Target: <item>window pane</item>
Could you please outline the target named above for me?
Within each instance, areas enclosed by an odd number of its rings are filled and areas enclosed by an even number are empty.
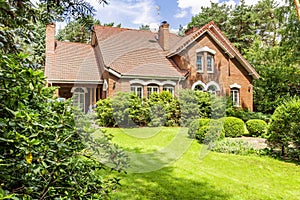
[[[197,55],[196,66],[196,70],[198,71],[202,71],[203,70],[202,67],[203,62],[202,59],[203,58],[202,55]]]
[[[212,72],[213,70],[213,57],[209,55],[207,57],[207,70],[208,72]]]
[[[203,91],[204,87],[203,89],[202,85],[196,85],[194,89],[194,90]]]

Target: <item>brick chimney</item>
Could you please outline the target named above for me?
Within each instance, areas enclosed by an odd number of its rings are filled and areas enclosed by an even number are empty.
[[[54,53],[55,47],[55,24],[53,23],[46,25],[46,54],[49,53]]]
[[[163,50],[169,50],[169,24],[165,21],[163,21],[160,26],[159,28],[158,35],[158,41]]]
[[[197,31],[198,30],[200,29],[197,27],[193,27],[195,26],[191,27],[185,31],[185,35],[189,35]]]

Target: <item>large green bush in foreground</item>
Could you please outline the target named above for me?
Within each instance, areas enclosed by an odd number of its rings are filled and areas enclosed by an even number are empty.
[[[300,98],[295,98],[283,104],[276,109],[274,113],[268,130],[268,135],[270,135],[268,140],[273,148],[281,148],[281,156],[288,156],[294,159],[300,160]]]
[[[90,135],[91,130],[89,122],[85,121],[83,115],[79,116],[77,121],[69,101],[63,102],[59,102],[52,100],[54,88],[49,87],[45,88],[45,80],[42,71],[35,71],[22,64],[24,59],[20,56],[6,56],[0,55],[0,194],[5,190],[7,194],[11,193],[15,196],[26,199],[99,199],[104,198],[114,188],[119,180],[115,178],[107,179],[99,174],[99,169],[110,168],[121,170],[125,163],[126,165],[122,152],[109,143],[108,139],[103,134],[98,140],[94,140]],[[107,167],[98,161],[104,159],[110,167]]]

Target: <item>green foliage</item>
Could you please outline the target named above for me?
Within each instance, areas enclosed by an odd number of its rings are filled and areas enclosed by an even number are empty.
[[[139,28],[139,30],[150,30],[150,26],[148,25],[144,25],[142,24]]]
[[[113,115],[112,102],[111,98],[108,97],[108,98],[100,100],[96,103],[96,107],[97,106],[95,110],[97,115],[97,122],[98,122],[100,126],[109,127],[114,127],[116,124]]]
[[[162,91],[159,95],[158,93],[153,93],[145,103],[146,109],[148,109],[150,122],[149,123],[150,126],[178,126],[179,124],[180,113],[180,109],[178,100],[174,97],[173,97],[171,93],[166,91]]]
[[[3,189],[8,191],[18,197],[28,199],[53,199],[57,198],[76,199],[103,198],[118,184],[118,179],[114,178],[110,180],[100,175],[99,170],[107,168],[111,169],[120,170],[126,165],[126,158],[123,153],[115,146],[111,144],[104,134],[99,140],[94,140],[91,136],[92,129],[89,123],[85,122],[83,114],[76,118],[70,101],[60,102],[51,100],[55,88],[45,87],[45,81],[42,71],[35,71],[22,65],[23,59],[22,55],[16,56],[8,56],[0,55],[0,151],[0,185]],[[107,164],[106,166],[99,162],[104,160]]]
[[[243,121],[243,120],[240,119],[235,117],[226,117],[222,118],[222,119],[224,123],[223,126],[223,130],[222,130],[226,137],[238,137],[244,135],[245,131],[245,125]]]
[[[272,120],[269,126],[268,133],[269,137],[268,140],[273,148],[281,148],[281,155],[284,156],[286,155],[291,157],[294,159],[299,160],[300,158],[300,102],[300,98],[295,98],[289,101],[288,101],[277,108],[272,116]]]
[[[93,25],[101,25],[100,21],[96,19],[95,19],[91,16],[89,16],[85,18],[80,18],[77,20],[69,22],[64,28],[59,30],[56,39],[62,41],[78,42],[85,43],[89,43],[91,42],[92,30]],[[114,26],[114,22],[108,24],[104,24],[104,26]],[[115,27],[121,27],[121,24],[120,24]]]
[[[188,131],[189,137],[197,139],[200,143],[204,143],[207,144],[214,141],[219,140],[224,138],[224,134],[222,131],[223,126],[223,122],[220,120],[210,119],[200,118],[202,119],[197,119],[192,122],[191,123]]]
[[[267,126],[268,126],[266,122],[262,120],[256,119],[251,119],[246,122],[246,126],[248,131],[251,136],[253,136],[257,137],[261,136],[265,137],[267,132]]]
[[[194,119],[205,118],[210,118],[211,116],[211,101],[210,94],[205,92],[190,90],[181,90],[179,94],[179,100],[181,112],[181,116],[180,123],[183,126],[189,126],[189,125]]]
[[[266,114],[259,112],[253,112],[246,110],[245,110],[241,108],[233,107],[231,106],[226,109],[226,116],[230,117],[234,117],[242,119],[245,122],[252,119],[258,119],[266,121],[264,122],[269,122],[271,117],[271,115],[270,114]]]
[[[253,147],[247,142],[242,140],[234,140],[230,138],[225,138],[224,140],[218,141],[213,145],[211,146],[210,147],[211,150],[216,152],[232,154],[244,155],[248,155],[257,154],[257,153]]]

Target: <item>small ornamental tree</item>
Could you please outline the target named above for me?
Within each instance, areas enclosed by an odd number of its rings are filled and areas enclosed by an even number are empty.
[[[278,107],[275,111],[272,117],[271,122],[269,126],[268,133],[271,136],[267,139],[273,148],[281,148],[281,156],[289,156],[295,159],[300,159],[300,98],[295,98]]]
[[[110,168],[120,170],[126,165],[126,158],[123,153],[108,141],[103,133],[97,140],[92,138],[90,134],[93,130],[88,123],[84,123],[83,116],[76,117],[70,101],[60,102],[52,100],[53,92],[55,88],[45,87],[45,81],[42,71],[35,71],[22,65],[25,56],[8,56],[0,55],[0,191],[5,191],[23,199],[98,199],[105,198],[110,191],[116,187],[118,179],[107,179],[99,173],[100,169]],[[107,165],[100,163],[104,159]]]

